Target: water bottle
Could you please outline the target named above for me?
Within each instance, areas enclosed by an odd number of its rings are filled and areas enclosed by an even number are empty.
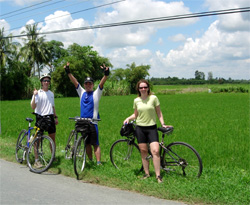
[[[32,134],[30,138],[29,143],[31,143],[34,139],[34,134]]]

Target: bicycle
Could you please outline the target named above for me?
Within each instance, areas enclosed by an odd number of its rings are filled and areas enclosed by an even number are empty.
[[[41,173],[47,170],[51,165],[54,159],[55,153],[55,146],[53,140],[49,136],[43,135],[45,129],[47,130],[48,123],[51,123],[49,116],[41,116],[39,115],[38,119],[39,119],[34,127],[31,127],[31,124],[34,120],[31,118],[25,118],[29,123],[28,130],[24,129],[19,134],[16,145],[16,149],[15,154],[17,162],[22,163],[26,158],[27,164],[32,172],[37,173]],[[34,134],[31,134],[32,130],[36,130]],[[32,113],[36,115],[38,114]]]
[[[88,138],[90,131],[90,127],[91,123],[98,121],[100,121],[100,119],[83,118],[79,117],[73,117],[75,118],[70,117],[69,119],[75,121],[75,129],[71,131],[65,150],[67,149],[67,151],[65,154],[66,156],[70,155],[73,156],[74,167],[74,171],[77,177],[79,180],[79,176],[83,171],[85,167],[86,161],[86,142]],[[80,137],[78,138],[78,133],[81,133]],[[73,140],[73,135],[74,137],[74,143]]]
[[[184,142],[173,142],[165,146],[164,143],[164,139],[165,135],[171,135],[174,128],[172,127],[167,128],[159,127],[158,130],[162,133],[162,137],[161,142],[159,142],[160,148],[159,152],[160,154],[160,162],[161,168],[168,173],[173,173],[187,177],[193,178],[201,176],[203,167],[201,158],[198,152],[190,145]],[[125,133],[123,130],[123,136],[127,136],[127,139],[120,139],[113,143],[110,150],[110,158],[113,165],[118,169],[131,168],[135,168],[142,172],[143,168],[141,158],[140,151],[138,146],[135,141],[135,127],[136,125],[134,121],[133,121],[128,124],[121,129],[125,129]],[[149,148],[149,155],[145,158],[148,160],[153,157]]]
[[[65,149],[65,159],[73,159],[75,146],[77,142],[78,138],[78,136],[76,130],[71,130],[70,135],[69,135]]]

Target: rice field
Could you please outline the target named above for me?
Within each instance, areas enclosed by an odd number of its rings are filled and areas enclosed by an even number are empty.
[[[191,93],[171,95],[157,94],[160,101],[162,110],[166,124],[173,125],[175,129],[173,133],[165,142],[182,141],[186,142],[193,146],[199,153],[203,161],[204,169],[202,177],[196,181],[181,180],[180,178],[174,178],[165,176],[164,179],[167,189],[160,189],[159,185],[155,183],[154,179],[149,180],[148,183],[140,181],[137,175],[129,171],[125,173],[118,172],[112,167],[109,157],[109,150],[113,142],[118,139],[122,138],[119,134],[123,121],[126,117],[133,113],[133,101],[136,95],[122,96],[103,96],[100,103],[100,111],[101,121],[99,122],[100,138],[100,143],[102,151],[102,160],[104,165],[102,170],[95,168],[87,168],[84,176],[86,181],[138,192],[163,198],[184,201],[190,204],[194,203],[211,204],[250,204],[250,198],[249,194],[250,186],[250,176],[249,172],[250,166],[249,160],[250,152],[249,146],[250,126],[250,115],[249,111],[250,105],[250,97],[248,93],[216,93],[200,92],[198,93]],[[0,157],[11,161],[15,161],[15,146],[18,134],[23,128],[27,128],[28,124],[25,120],[26,117],[33,117],[29,99],[20,101],[1,101],[1,126]],[[68,119],[70,117],[79,116],[80,111],[79,98],[55,98],[56,107],[59,123],[57,127],[57,154],[61,159],[61,163],[55,167],[61,170],[63,174],[74,177],[73,166],[70,162],[65,162],[63,152],[69,132],[74,128],[74,123]]]

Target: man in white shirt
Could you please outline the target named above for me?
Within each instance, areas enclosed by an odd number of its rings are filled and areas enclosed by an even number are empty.
[[[51,76],[47,74],[44,74],[40,79],[42,88],[39,90],[34,89],[32,98],[31,103],[31,107],[37,115],[36,115],[38,119],[38,115],[43,116],[49,116],[51,120],[51,124],[48,128],[48,133],[51,138],[54,142],[56,148],[55,138],[56,134],[56,126],[54,126],[58,124],[58,118],[56,114],[54,99],[54,94],[49,89],[50,84],[51,80]]]

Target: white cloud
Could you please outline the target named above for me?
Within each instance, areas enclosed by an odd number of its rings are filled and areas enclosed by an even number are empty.
[[[250,4],[249,0],[225,0],[227,1],[223,0],[205,0],[206,7],[207,6],[208,6],[210,10],[221,10],[225,9],[238,8],[249,7],[250,5]]]
[[[172,50],[166,55],[157,51],[156,54],[157,58],[152,61],[154,65],[151,71],[151,75],[160,77],[159,73],[165,73],[168,75],[192,78],[194,75],[195,70],[200,70],[206,74],[211,71],[214,73],[214,77],[223,77],[228,78],[234,76],[234,78],[250,78],[249,73],[249,59],[250,61],[249,53],[250,41],[249,32],[239,32],[231,33],[223,32],[218,28],[219,22],[217,19],[209,28],[201,38],[193,39],[191,38],[187,39],[184,45],[178,49]]]
[[[103,24],[118,22],[130,21],[153,18],[171,16],[190,13],[189,9],[185,6],[183,2],[174,2],[166,3],[162,1],[143,0],[143,4],[141,0],[128,0],[115,5],[113,6],[113,11],[106,13],[100,13],[95,22],[96,25]],[[97,37],[94,43],[100,46],[103,46],[107,48],[112,48],[126,46],[132,46],[145,45],[150,39],[155,32],[160,29],[171,27],[182,26],[194,23],[197,19],[185,19],[187,20],[171,21],[166,21],[153,23],[143,24],[139,24],[132,26],[124,26],[116,27],[105,29],[101,29],[97,31]]]
[[[0,20],[0,24],[2,29],[3,27],[5,32],[4,33],[4,34],[6,37],[9,33],[10,26],[7,21],[6,23],[6,20],[2,19],[1,19]]]
[[[147,49],[143,49],[139,50],[135,47],[134,46],[128,47],[127,47],[116,49],[111,52],[106,56],[110,59],[111,59],[112,64],[116,67],[114,68],[125,68],[127,64],[132,64],[130,63],[135,62],[137,66],[138,65],[145,64],[143,65],[149,64],[149,59],[150,59],[152,55],[151,51]]]
[[[29,5],[41,2],[41,0],[14,0],[14,3],[20,6]]]
[[[178,34],[174,36],[171,36],[168,38],[169,40],[174,42],[185,41],[186,39],[186,37],[182,34]]]
[[[45,25],[41,28],[40,32],[57,31],[65,29],[69,29],[83,27],[89,26],[89,25],[85,20],[81,18],[73,20],[69,12],[61,11],[57,11],[52,14],[46,17],[45,20]],[[63,41],[65,47],[67,47],[72,44],[76,43],[80,45],[89,45],[92,43],[94,36],[94,31],[92,30],[87,30],[85,31],[69,32],[50,34],[46,35],[46,38],[48,41],[51,40]]]

